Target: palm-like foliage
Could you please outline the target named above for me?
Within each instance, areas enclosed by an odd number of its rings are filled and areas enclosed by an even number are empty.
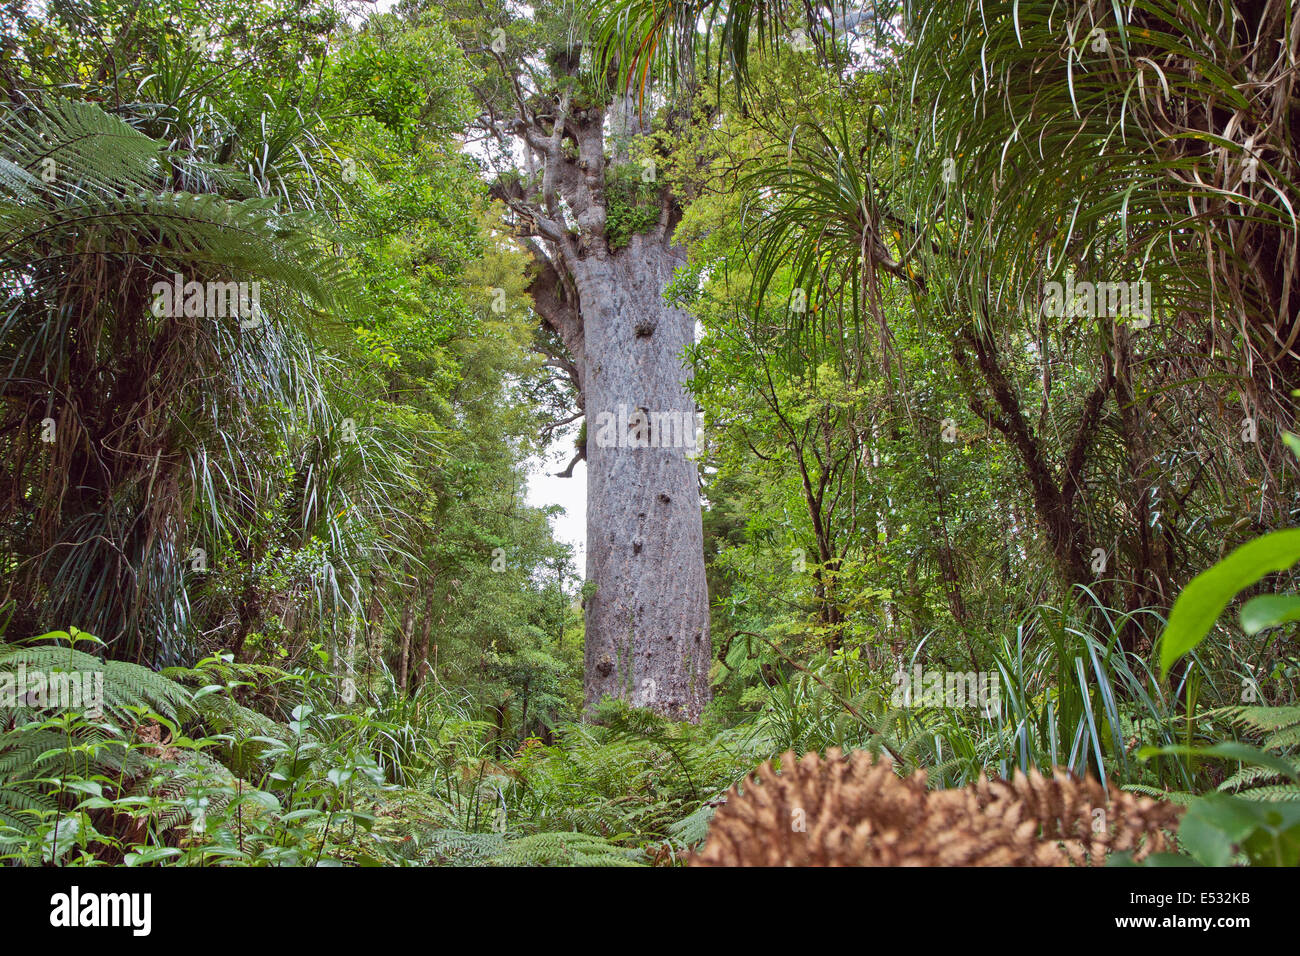
[[[878,43],[893,34],[892,19],[898,6],[891,0],[867,0],[857,3],[828,0],[617,0],[613,3],[591,4],[587,12],[596,26],[592,36],[604,66],[616,70],[627,87],[636,87],[643,98],[650,79],[693,82],[697,63],[701,58],[707,70],[717,64],[719,82],[725,72],[745,86],[750,78],[750,52],[773,49],[806,38],[825,52],[838,35],[869,32]]]
[[[1244,461],[1234,427],[1225,467],[1262,483],[1265,515],[1283,520],[1285,473],[1295,468],[1276,439],[1293,414],[1287,391],[1300,383],[1293,343],[1297,328],[1296,158],[1288,111],[1294,101],[1285,51],[1295,46],[1284,4],[1138,3],[1103,10],[1087,4],[970,2],[957,4],[909,3],[900,12],[901,39],[851,51],[821,47],[833,71],[847,54],[884,91],[873,107],[791,118],[788,141],[743,178],[754,284],[750,302],[760,333],[788,341],[794,354],[865,353],[860,334],[873,330],[887,378],[894,375],[890,303],[958,339],[956,371],[983,426],[1002,431],[1036,481],[1035,506],[1047,525],[1061,520],[1063,500],[1081,516],[1075,530],[1056,534],[1052,549],[1075,582],[1083,580],[1067,539],[1087,538],[1133,569],[1155,564],[1149,534],[1132,534],[1098,503],[1127,496],[1143,522],[1162,495],[1190,517],[1187,496],[1198,489],[1222,507],[1221,433],[1244,417],[1259,424],[1261,439]],[[1089,315],[1042,316],[1046,282],[1150,282],[1154,301],[1153,324],[1144,332]],[[674,29],[660,4],[618,7],[632,45],[670,71],[689,68],[657,34]],[[1016,407],[1034,373],[1052,409],[1035,424]],[[1052,369],[1059,357],[1077,369],[1099,369],[1085,391],[1063,388]],[[708,7],[725,15],[781,17],[781,3]],[[733,63],[751,41],[742,31],[712,31]],[[1142,434],[1168,403],[1178,406],[1166,435]],[[1169,601],[1168,587],[1137,575],[1143,600]],[[1194,537],[1174,527],[1165,547],[1202,549]],[[1216,407],[1188,385],[1214,382]],[[774,329],[767,317],[773,304],[785,310],[786,322]],[[1020,357],[1027,348],[1041,358],[1031,374]],[[825,20],[815,9],[806,22],[813,28]],[[1103,411],[1113,390],[1117,413]]]
[[[810,356],[818,354],[817,340],[830,339],[842,342],[859,335],[868,321],[877,329],[881,353],[888,354],[890,340],[878,270],[905,277],[893,248],[907,223],[891,208],[875,177],[863,167],[861,160],[876,149],[850,129],[848,118],[843,113],[826,124],[793,129],[786,155],[774,156],[743,177],[739,184],[747,193],[746,220],[754,224],[752,302],[763,303],[773,282],[788,278],[793,290],[787,304],[787,330],[801,334]]]
[[[216,177],[232,195],[194,194],[171,189],[174,168],[197,166],[92,104],[50,100],[6,115],[2,132],[7,144],[0,209],[4,302],[0,312],[6,445],[11,461],[5,549],[20,590],[19,626],[35,629],[34,620],[76,621],[105,635],[117,655],[173,657],[178,651],[191,614],[185,580],[199,551],[215,554],[230,542],[242,516],[252,519],[274,495],[267,472],[246,467],[251,455],[291,451],[301,428],[327,430],[334,420],[301,321],[347,300],[347,284],[309,216],[289,213],[232,172]],[[206,318],[154,314],[151,289],[179,273],[185,280],[265,283],[260,326],[238,315]],[[43,419],[53,419],[52,443],[38,441]]]
[[[1114,384],[1117,415],[1105,416],[1086,447],[1090,485],[1082,503],[1095,538],[1131,551],[1124,566],[1141,570],[1153,563],[1152,551],[1087,502],[1127,493],[1145,522],[1144,497],[1159,495],[1162,478],[1176,474],[1188,494],[1199,480],[1188,466],[1191,448],[1202,461],[1219,441],[1211,436],[1242,419],[1260,423],[1260,440],[1244,457],[1234,428],[1226,455],[1234,471],[1259,474],[1263,516],[1285,521],[1285,475],[1295,467],[1277,439],[1294,413],[1287,392],[1300,381],[1289,344],[1297,330],[1295,186],[1297,155],[1282,101],[1293,102],[1282,49],[1295,45],[1283,5],[1261,4],[1246,15],[1234,3],[1133,3],[1118,9],[1073,5],[974,2],[956,5],[910,4],[903,19],[907,42],[898,62],[894,118],[895,196],[916,228],[904,231],[899,256],[929,284],[916,303],[919,315],[965,327],[968,340],[1000,336],[1007,344],[1033,339],[1042,356],[1057,350],[1079,368],[1100,365],[1095,396]],[[1065,316],[1044,314],[1046,283],[1069,281],[1149,283],[1154,301],[1149,328],[1089,311]],[[1155,439],[1139,423],[1165,419],[1156,391],[1180,405],[1168,434]],[[1205,382],[1217,392],[1218,409],[1205,402]],[[1170,600],[1157,584],[1147,599]],[[1104,476],[1126,474],[1117,489]]]
[[[857,261],[871,245],[868,225],[882,234],[878,198],[865,185],[885,177],[893,182],[901,256],[937,284],[927,307],[989,324],[1040,306],[1043,282],[1073,274],[1091,279],[1102,261],[1117,279],[1151,281],[1169,319],[1184,320],[1209,310],[1212,333],[1264,391],[1274,375],[1295,386],[1297,361],[1289,352],[1300,307],[1296,294],[1296,156],[1289,117],[1295,37],[1285,2],[1256,3],[1248,11],[1221,0],[1192,3],[1136,2],[1120,7],[970,0],[959,4],[909,3],[902,8],[903,43],[883,74],[893,78],[897,111],[886,137],[891,148],[879,151],[874,121],[848,138],[839,119],[802,138],[817,144],[752,175],[748,185],[778,188],[782,178],[790,195],[760,227],[759,290],[784,266],[783,252],[795,250],[796,274],[809,275],[813,248],[828,259]],[[632,0],[607,11],[596,34],[621,57],[629,79],[646,80],[652,65],[677,77],[690,71],[697,40],[708,37],[735,66],[791,17],[783,2],[670,4]],[[814,33],[833,11],[816,4],[802,12]],[[891,11],[871,4],[876,21],[888,20]],[[877,264],[893,269],[893,257],[881,255]]]
[[[1297,248],[1293,200],[1297,169],[1287,112],[1291,80],[1276,44],[1292,45],[1286,4],[1262,4],[1247,16],[1234,4],[1205,0],[1187,4],[1138,2],[1105,10],[1084,5],[977,3],[909,5],[899,128],[906,131],[916,172],[908,199],[919,220],[937,222],[933,243],[915,243],[917,256],[943,255],[954,288],[968,304],[978,297],[992,314],[1039,307],[1042,283],[1074,270],[1080,279],[1150,279],[1169,319],[1183,320],[1208,309],[1215,330],[1241,330],[1247,341],[1229,351],[1248,364],[1286,369],[1294,362],[1283,355],[1297,315],[1291,274]]]

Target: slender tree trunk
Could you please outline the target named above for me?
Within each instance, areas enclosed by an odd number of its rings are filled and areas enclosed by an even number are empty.
[[[1134,560],[1133,567],[1114,569],[1111,573],[1126,579],[1128,583],[1124,597],[1124,610],[1132,612],[1143,606],[1169,606],[1172,587],[1163,538],[1153,529],[1151,508],[1152,494],[1159,486],[1158,470],[1151,468],[1152,457],[1147,444],[1151,418],[1147,401],[1136,394],[1133,381],[1133,336],[1127,328],[1119,326],[1116,331],[1116,404],[1119,412],[1120,434],[1126,451],[1128,501],[1131,518],[1129,535],[1134,544],[1127,550]],[[1137,650],[1143,634],[1139,617],[1133,616],[1126,620],[1121,635],[1123,646],[1129,650]],[[1116,561],[1121,557],[1117,554],[1110,557]]]
[[[401,646],[397,681],[397,685],[400,691],[405,692],[407,689],[411,648],[414,626],[414,609],[412,604],[409,600],[404,606],[401,627]]]
[[[371,586],[370,599],[367,616],[366,643],[367,660],[366,665],[366,678],[370,677],[373,669],[377,669],[382,651],[383,603],[382,604],[384,577],[380,571],[373,571],[371,577]]]
[[[419,643],[421,660],[416,670],[412,690],[417,690],[427,678],[430,670],[430,659],[433,648],[432,642],[433,610],[433,581],[429,581],[426,587],[424,607]]]
[[[349,624],[346,644],[342,656],[342,671],[343,675],[341,696],[344,703],[349,705],[353,703],[356,697],[355,666],[356,643],[360,602],[360,592],[359,583],[353,577],[352,600],[349,609]]]
[[[528,731],[528,717],[531,680],[526,679],[522,689],[522,696],[520,726],[522,735],[526,738]]]
[[[942,576],[947,586],[950,610],[956,623],[960,626],[965,626],[967,616],[961,589],[960,577],[948,527],[946,486],[938,470],[937,463],[931,458],[932,470],[932,478],[937,508],[938,539],[935,544],[937,560]]]

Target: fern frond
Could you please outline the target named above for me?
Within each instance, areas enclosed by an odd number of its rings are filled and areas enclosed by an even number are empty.
[[[32,835],[36,832],[33,820],[43,814],[54,811],[57,805],[54,798],[30,786],[19,784],[0,785],[0,825],[10,827],[25,835]]]
[[[1151,786],[1135,784],[1121,786],[1122,790],[1144,796],[1166,800],[1180,806],[1187,806],[1198,795],[1185,791],[1165,791]]]
[[[506,842],[504,848],[484,861],[487,865],[504,866],[616,866],[623,867],[643,865],[643,854],[639,851],[620,847],[594,835],[574,832],[560,833],[539,833]]]
[[[1239,795],[1247,799],[1265,801],[1275,801],[1284,802],[1300,801],[1300,785],[1288,783],[1282,784],[1258,787],[1243,791]]]
[[[1252,706],[1228,709],[1231,721],[1261,733],[1273,732],[1300,726],[1300,706]]]
[[[91,102],[49,98],[40,107],[13,111],[0,117],[0,134],[12,164],[54,190],[68,194],[90,188],[130,186],[143,189],[157,180],[160,172],[158,157],[163,145]],[[5,177],[0,173],[0,185],[5,185]]]
[[[1281,775],[1275,770],[1257,765],[1250,765],[1244,767],[1224,780],[1217,789],[1222,792],[1232,792],[1257,784],[1262,781],[1276,781]]]
[[[707,835],[709,824],[716,812],[716,808],[707,802],[684,818],[673,824],[668,829],[668,833],[671,838],[687,846],[693,846],[702,842]]]
[[[102,675],[103,709],[128,727],[136,719],[129,708],[144,708],[174,721],[190,705],[191,695],[186,689],[154,671],[136,664],[120,661],[106,661],[72,648],[48,645],[21,647],[0,644],[0,672],[16,672],[20,666],[29,672],[40,672],[45,674],[78,672]]]

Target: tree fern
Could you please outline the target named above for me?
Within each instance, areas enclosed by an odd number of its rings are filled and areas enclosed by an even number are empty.
[[[40,105],[0,115],[0,136],[4,139],[8,164],[27,174],[19,180],[34,192],[38,181],[63,194],[82,193],[106,187],[148,189],[158,180],[162,144],[137,131],[117,116],[107,113],[94,103],[49,97]],[[0,184],[5,183],[6,175],[0,171]]]
[[[28,836],[35,833],[35,820],[58,807],[57,791],[70,779],[102,778],[130,783],[145,773],[146,764],[138,744],[134,746],[130,729],[153,713],[174,722],[192,705],[188,690],[159,674],[133,663],[103,660],[71,647],[54,645],[22,646],[0,644],[0,673],[18,674],[19,669],[44,675],[77,672],[101,676],[103,701],[83,701],[85,711],[103,710],[102,718],[86,719],[75,713],[50,716],[57,708],[39,708],[20,699],[15,707],[6,709],[6,726],[0,734],[0,823]]]
[[[297,453],[300,430],[333,428],[333,418],[306,330],[350,303],[353,286],[332,249],[324,222],[262,195],[254,182],[230,169],[213,176],[173,175],[198,161],[193,154],[149,137],[92,103],[47,99],[3,116],[7,163],[0,167],[0,389],[7,409],[0,431],[13,436],[25,482],[43,492],[1,529],[16,560],[18,619],[31,634],[38,620],[73,620],[110,637],[110,655],[172,664],[184,656],[191,613],[185,557],[197,537],[209,548],[246,537],[244,527],[280,489],[266,487],[265,469],[254,474],[236,464],[253,449],[269,446]],[[260,301],[265,321],[249,330],[235,314],[203,321],[152,313],[154,283],[171,282],[177,273],[188,281],[265,282]],[[349,550],[350,500],[333,494],[327,519],[317,516],[303,532],[307,539],[322,529],[340,559]],[[27,454],[43,413],[58,421],[59,437],[42,460]],[[202,181],[225,192],[194,194],[174,187]],[[57,486],[81,481],[75,496]]]

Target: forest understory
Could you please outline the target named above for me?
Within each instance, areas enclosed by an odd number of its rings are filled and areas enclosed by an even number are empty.
[[[0,866],[1300,866],[1300,526],[1299,13],[1283,0],[862,0],[0,0]],[[529,490],[543,474],[586,488],[584,566]]]

